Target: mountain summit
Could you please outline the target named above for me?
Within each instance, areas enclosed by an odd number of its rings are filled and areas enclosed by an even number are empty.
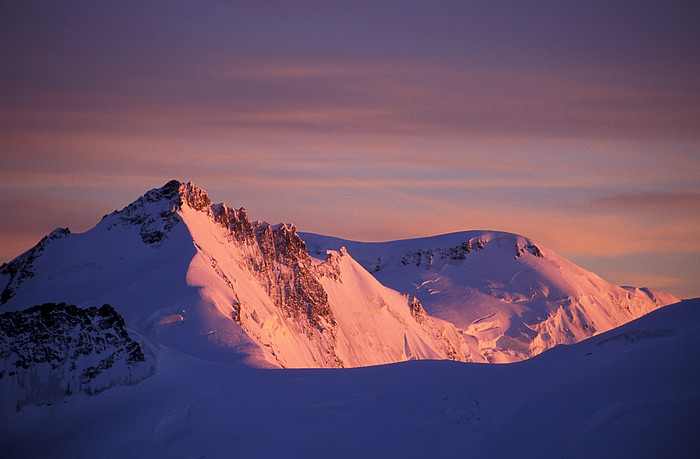
[[[575,342],[623,323],[677,299],[665,293],[614,286],[522,236],[490,232],[469,232],[414,240],[367,244],[296,232],[294,225],[250,221],[245,210],[212,203],[207,193],[192,183],[171,182],[149,191],[128,206],[104,217],[92,230],[72,235],[68,229],[57,229],[31,249],[0,268],[1,312],[22,310],[39,303],[62,302],[84,306],[109,303],[125,320],[128,327],[146,339],[210,361],[242,361],[259,367],[354,367],[417,359],[447,359],[478,362],[522,360],[557,344]]]

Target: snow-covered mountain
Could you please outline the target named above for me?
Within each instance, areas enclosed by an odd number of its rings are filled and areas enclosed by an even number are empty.
[[[58,229],[16,259],[0,268],[1,310],[12,311],[51,301],[63,301],[81,306],[109,303],[124,317],[128,326],[147,338],[193,355],[226,362],[241,360],[256,366],[309,367],[354,367],[417,359],[483,360],[477,349],[464,341],[452,324],[427,315],[418,301],[381,285],[343,250],[332,251],[320,258],[311,258],[292,225],[251,222],[242,208],[237,210],[221,204],[213,204],[206,193],[192,184],[172,181],[161,188],[150,191],[129,206],[104,217],[98,225],[84,234],[72,234],[66,229]]]
[[[130,205],[103,218],[93,229],[78,235],[60,227],[16,259],[0,267],[0,311],[13,311],[48,302],[65,302],[85,307],[109,303],[123,316],[128,327],[150,341],[196,356],[221,362],[242,361],[260,367],[354,367],[418,359],[447,359],[477,362],[505,362],[527,358],[557,344],[575,342],[628,321],[676,299],[665,293],[614,286],[521,236],[489,232],[471,232],[414,240],[375,244],[364,244],[305,234],[310,250],[292,225],[249,221],[245,210],[212,203],[207,193],[193,184],[171,181],[161,188],[151,190]]]
[[[320,254],[330,249],[345,247],[348,253],[385,286],[417,298],[429,314],[454,324],[461,335],[475,338],[482,356],[493,362],[511,362],[531,357],[559,344],[571,344],[630,321],[664,305],[680,301],[667,292],[614,285],[579,267],[543,246],[525,237],[509,233],[489,231],[468,231],[431,237],[380,243],[364,243],[301,232],[311,254]]]

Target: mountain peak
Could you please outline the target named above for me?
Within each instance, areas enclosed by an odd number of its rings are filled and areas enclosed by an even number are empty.
[[[211,206],[212,202],[207,193],[192,182],[183,183],[177,180],[171,180],[162,187],[153,189],[149,191],[136,201],[153,202],[163,201],[172,203],[179,208],[185,204],[196,210],[204,211]]]
[[[185,206],[198,211],[209,212],[212,202],[207,193],[192,182],[183,183],[177,180],[170,180],[163,187],[150,190],[123,209],[105,216],[98,226],[105,227],[109,230],[119,226],[140,226],[140,235],[145,243],[150,244],[161,242],[167,234],[180,220],[176,213]]]

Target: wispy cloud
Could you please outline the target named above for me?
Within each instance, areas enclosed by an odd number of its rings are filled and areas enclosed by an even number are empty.
[[[700,191],[692,190],[681,190],[679,191],[668,191],[646,192],[610,195],[594,199],[587,203],[583,207],[593,212],[636,212],[645,211],[666,213],[670,212],[677,213],[685,219],[700,219]]]

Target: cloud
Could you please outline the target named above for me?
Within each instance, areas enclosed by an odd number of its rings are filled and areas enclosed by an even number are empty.
[[[700,191],[689,190],[658,192],[647,192],[611,195],[594,199],[582,206],[593,212],[637,212],[641,211],[648,212],[678,213],[685,219],[691,218],[695,215],[700,215]]]
[[[312,58],[299,62],[269,60],[263,64],[237,61],[235,67],[219,62],[206,66],[206,73],[189,69],[183,73],[110,77],[78,89],[68,85],[34,87],[22,81],[5,93],[5,108],[0,114],[3,124],[14,129],[25,126],[111,133],[154,134],[177,133],[246,136],[259,132],[329,134],[428,136],[455,136],[479,138],[532,138],[683,139],[697,139],[700,100],[695,87],[678,81],[678,77],[670,76],[664,81],[645,81],[631,87],[626,75],[610,78],[610,73],[581,74],[572,69],[556,70],[531,68],[505,73],[492,68],[431,67],[427,62],[384,62],[380,60],[347,63],[340,59]]]

